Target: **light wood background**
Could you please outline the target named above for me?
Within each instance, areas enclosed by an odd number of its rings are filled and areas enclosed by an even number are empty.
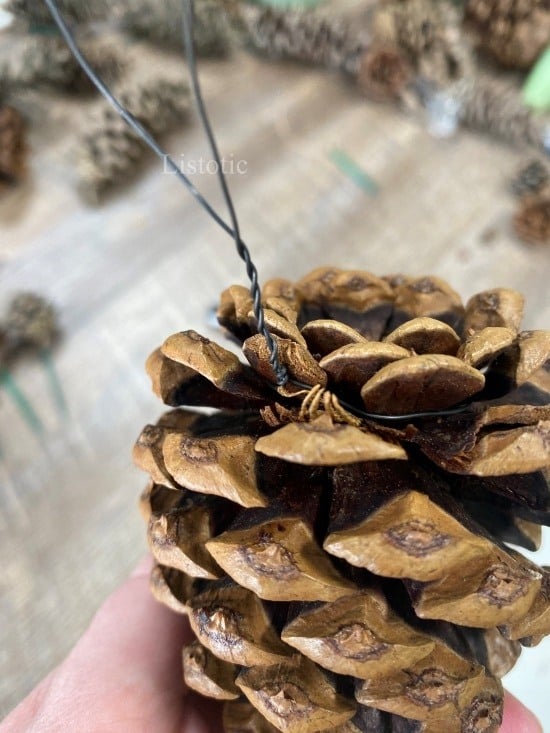
[[[30,288],[51,297],[61,314],[65,337],[55,354],[55,364],[71,414],[64,420],[57,410],[42,365],[33,362],[21,363],[14,374],[47,428],[41,440],[35,437],[5,394],[0,401],[0,707],[5,713],[67,652],[105,596],[121,581],[145,550],[144,532],[135,504],[145,479],[131,464],[130,450],[142,426],[163,410],[152,395],[142,366],[149,352],[171,332],[190,327],[215,336],[212,312],[219,292],[231,282],[245,282],[244,271],[229,238],[218,230],[175,180],[152,163],[142,179],[100,208],[87,208],[75,193],[70,130],[83,110],[31,94],[20,103],[33,124],[30,181],[0,203],[0,309],[16,290]],[[510,231],[514,203],[506,187],[523,155],[466,132],[447,142],[430,138],[422,123],[388,107],[366,103],[338,77],[289,65],[273,65],[241,55],[229,63],[202,64],[205,91],[223,152],[247,163],[247,174],[230,178],[243,229],[263,279],[278,275],[297,276],[322,263],[386,272],[433,273],[447,278],[466,297],[483,288],[501,284],[527,291],[526,323],[532,328],[550,325],[549,277],[550,250],[521,245]],[[509,683],[550,724],[546,699],[549,643],[526,653]],[[337,169],[329,156],[334,147],[344,150],[378,182],[379,195],[371,198]],[[208,155],[197,123],[170,139],[170,151],[189,160]],[[193,179],[212,200],[220,201],[213,176]]]

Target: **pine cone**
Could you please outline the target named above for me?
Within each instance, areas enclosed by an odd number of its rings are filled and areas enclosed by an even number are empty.
[[[514,144],[533,146],[541,151],[545,149],[548,121],[548,116],[543,116],[525,107],[517,86],[483,75],[479,75],[461,80],[448,89],[448,93],[457,103],[460,122],[466,126],[492,135]]]
[[[15,185],[23,175],[25,166],[26,151],[25,134],[25,124],[23,118],[15,108],[5,105],[0,105],[0,190],[7,186]]]
[[[4,335],[4,343],[6,351],[12,352],[24,348],[29,348],[42,350],[48,348],[53,344],[59,333],[58,321],[56,311],[49,301],[40,296],[30,292],[22,292],[15,296],[10,304],[6,320],[3,325]]]
[[[65,19],[72,22],[88,22],[92,20],[102,20],[108,16],[109,4],[108,0],[94,0],[90,2],[86,0],[58,0],[59,9]],[[31,24],[44,25],[55,25],[46,4],[36,0],[9,0],[5,6],[5,10],[18,18],[22,19]]]
[[[174,334],[148,359],[154,392],[175,409],[144,430],[135,447],[135,462],[152,477],[140,504],[149,521],[148,538],[156,562],[151,581],[154,596],[176,611],[187,615],[198,640],[184,651],[184,673],[189,687],[226,703],[226,732],[351,733],[497,733],[502,713],[501,675],[514,665],[522,643],[531,644],[550,632],[550,570],[540,568],[507,546],[508,541],[534,550],[540,541],[540,523],[550,523],[550,332],[519,331],[524,299],[516,292],[500,288],[475,295],[464,308],[458,295],[440,278],[379,278],[367,273],[321,268],[294,284],[282,279],[266,283],[263,293],[266,320],[292,381],[277,388],[264,338],[257,334],[249,290],[233,285],[222,296],[218,320],[240,341],[249,366],[231,352],[192,331]],[[215,408],[212,414],[193,411],[193,407]]]
[[[117,10],[123,30],[133,35],[164,47],[172,48],[180,52],[182,48],[182,3],[178,0],[118,0]],[[233,39],[227,15],[220,0],[196,0],[195,5],[194,40],[197,53],[202,56],[220,57],[225,56],[230,52]]]
[[[87,127],[80,136],[76,146],[78,157],[77,163],[82,194],[89,200],[95,202],[111,187],[124,181],[136,168],[147,152],[147,148],[141,139],[106,101],[101,100]],[[116,94],[121,103],[155,136],[163,135],[185,119],[190,107],[190,95],[187,83],[183,80],[155,76],[122,88]]]
[[[362,55],[358,78],[359,86],[365,95],[372,99],[383,101],[398,99],[405,89],[412,76],[412,70],[407,60],[397,46],[386,44],[374,44]]]
[[[325,17],[314,11],[282,11],[244,4],[238,9],[238,17],[248,41],[256,50],[276,58],[286,58],[340,70],[353,74],[358,73],[361,57],[372,41],[370,31],[361,26],[357,27],[339,18]]]
[[[468,27],[475,32],[480,48],[487,52],[504,67],[516,69],[527,69],[531,67],[545,47],[550,43],[550,6],[546,0],[468,0],[465,9],[465,21]]]
[[[550,171],[546,163],[538,159],[534,159],[523,165],[514,177],[511,184],[511,188],[513,193],[518,196],[535,193],[539,191],[550,183]]]
[[[391,0],[390,2],[382,3],[376,11],[373,20],[374,34],[379,41],[395,44],[400,48],[420,75],[425,79],[442,87],[449,82],[469,76],[474,70],[474,61],[470,44],[461,31],[457,11],[450,3],[427,0]]]
[[[32,88],[44,84],[54,86],[63,90],[78,92],[89,92],[95,88],[62,38],[58,36],[33,35],[10,36],[9,55],[3,57],[0,63],[0,77],[7,88]],[[88,37],[79,42],[84,54],[100,76],[108,81],[117,78],[124,66],[122,59],[111,41]]]
[[[528,243],[533,244],[546,244],[550,243],[550,187],[547,186],[535,193],[527,194],[521,198],[518,210],[515,215],[513,221],[514,229],[519,238]]]

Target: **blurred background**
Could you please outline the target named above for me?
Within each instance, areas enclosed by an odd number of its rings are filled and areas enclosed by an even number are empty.
[[[162,165],[151,158],[87,86],[46,19],[30,9],[36,3],[4,2],[0,43],[0,314],[16,319],[15,295],[32,292],[53,306],[57,321],[42,301],[18,304],[24,315],[43,320],[34,348],[10,349],[2,342],[0,410],[0,666],[0,714],[5,714],[65,655],[100,604],[146,551],[144,528],[136,504],[146,479],[131,464],[131,448],[143,425],[156,419],[163,409],[152,393],[143,366],[147,356],[169,333],[191,327],[210,337],[218,333],[213,315],[219,293],[230,284],[247,280],[231,243]],[[479,26],[478,3],[470,2],[470,30],[464,30],[461,6],[406,0],[415,10],[403,20],[393,5],[351,1],[322,5],[333,33],[340,33],[341,15],[360,18],[338,47],[318,48],[296,41],[297,18],[275,33],[260,22],[258,6],[236,24],[207,2],[200,23],[201,78],[245,237],[262,277],[297,277],[323,263],[384,273],[434,274],[446,278],[466,299],[477,291],[501,285],[527,294],[526,328],[549,326],[550,210],[547,187],[544,48],[550,30],[539,17],[535,25],[546,30],[542,44],[532,27],[528,47],[540,44],[535,58],[504,59],[490,28]],[[223,211],[217,183],[207,166],[210,155],[190,101],[185,64],[167,23],[174,6],[132,3],[142,25],[123,3],[90,18],[79,3],[65,1],[65,10],[82,28],[81,41],[128,104],[154,130],[201,191]],[[550,677],[549,640],[524,652],[506,685],[536,712],[550,732],[550,714],[545,697]],[[427,19],[433,24],[415,44],[406,42]],[[536,562],[550,564],[549,534]]]

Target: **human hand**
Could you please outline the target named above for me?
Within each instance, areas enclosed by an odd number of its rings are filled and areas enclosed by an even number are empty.
[[[135,573],[105,602],[82,637],[64,662],[47,677],[0,725],[0,733],[221,733],[223,729],[219,706],[196,695],[184,692],[181,677],[181,647],[191,639],[191,632],[182,619],[153,600],[148,589],[150,561],[139,566]],[[505,703],[504,722],[500,733],[542,733],[542,728],[534,716],[516,700],[508,695]]]

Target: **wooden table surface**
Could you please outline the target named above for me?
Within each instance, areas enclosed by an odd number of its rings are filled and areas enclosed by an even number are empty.
[[[26,185],[0,203],[0,310],[15,291],[29,288],[47,295],[60,310],[65,337],[55,352],[54,364],[70,412],[66,418],[57,407],[43,363],[21,362],[13,374],[45,424],[44,435],[36,437],[5,392],[0,401],[0,670],[0,709],[5,713],[67,652],[100,603],[145,552],[144,531],[135,503],[146,478],[131,466],[130,449],[142,426],[163,410],[152,394],[142,365],[150,351],[171,333],[189,326],[214,336],[212,311],[220,291],[229,284],[246,280],[230,239],[217,229],[172,177],[152,163],[140,180],[98,209],[84,206],[74,189],[70,128],[82,110],[31,95],[20,103],[32,121],[32,174]],[[432,273],[449,279],[465,298],[478,290],[497,285],[519,288],[528,294],[526,321],[531,328],[550,324],[549,276],[550,249],[523,246],[512,234],[509,223],[515,203],[507,191],[508,181],[523,155],[466,132],[446,142],[431,138],[421,122],[388,107],[367,103],[336,76],[289,65],[271,65],[242,54],[229,63],[210,62],[203,65],[204,87],[223,152],[247,163],[247,174],[230,177],[245,237],[252,250],[262,277],[298,276],[323,263],[386,272]],[[549,643],[527,652],[509,682],[548,721],[545,696]],[[201,130],[194,123],[168,141],[172,152],[190,161],[208,155]],[[337,168],[330,156],[335,149],[349,154],[378,184],[379,194],[371,197]],[[212,200],[221,201],[213,175],[193,178]]]

